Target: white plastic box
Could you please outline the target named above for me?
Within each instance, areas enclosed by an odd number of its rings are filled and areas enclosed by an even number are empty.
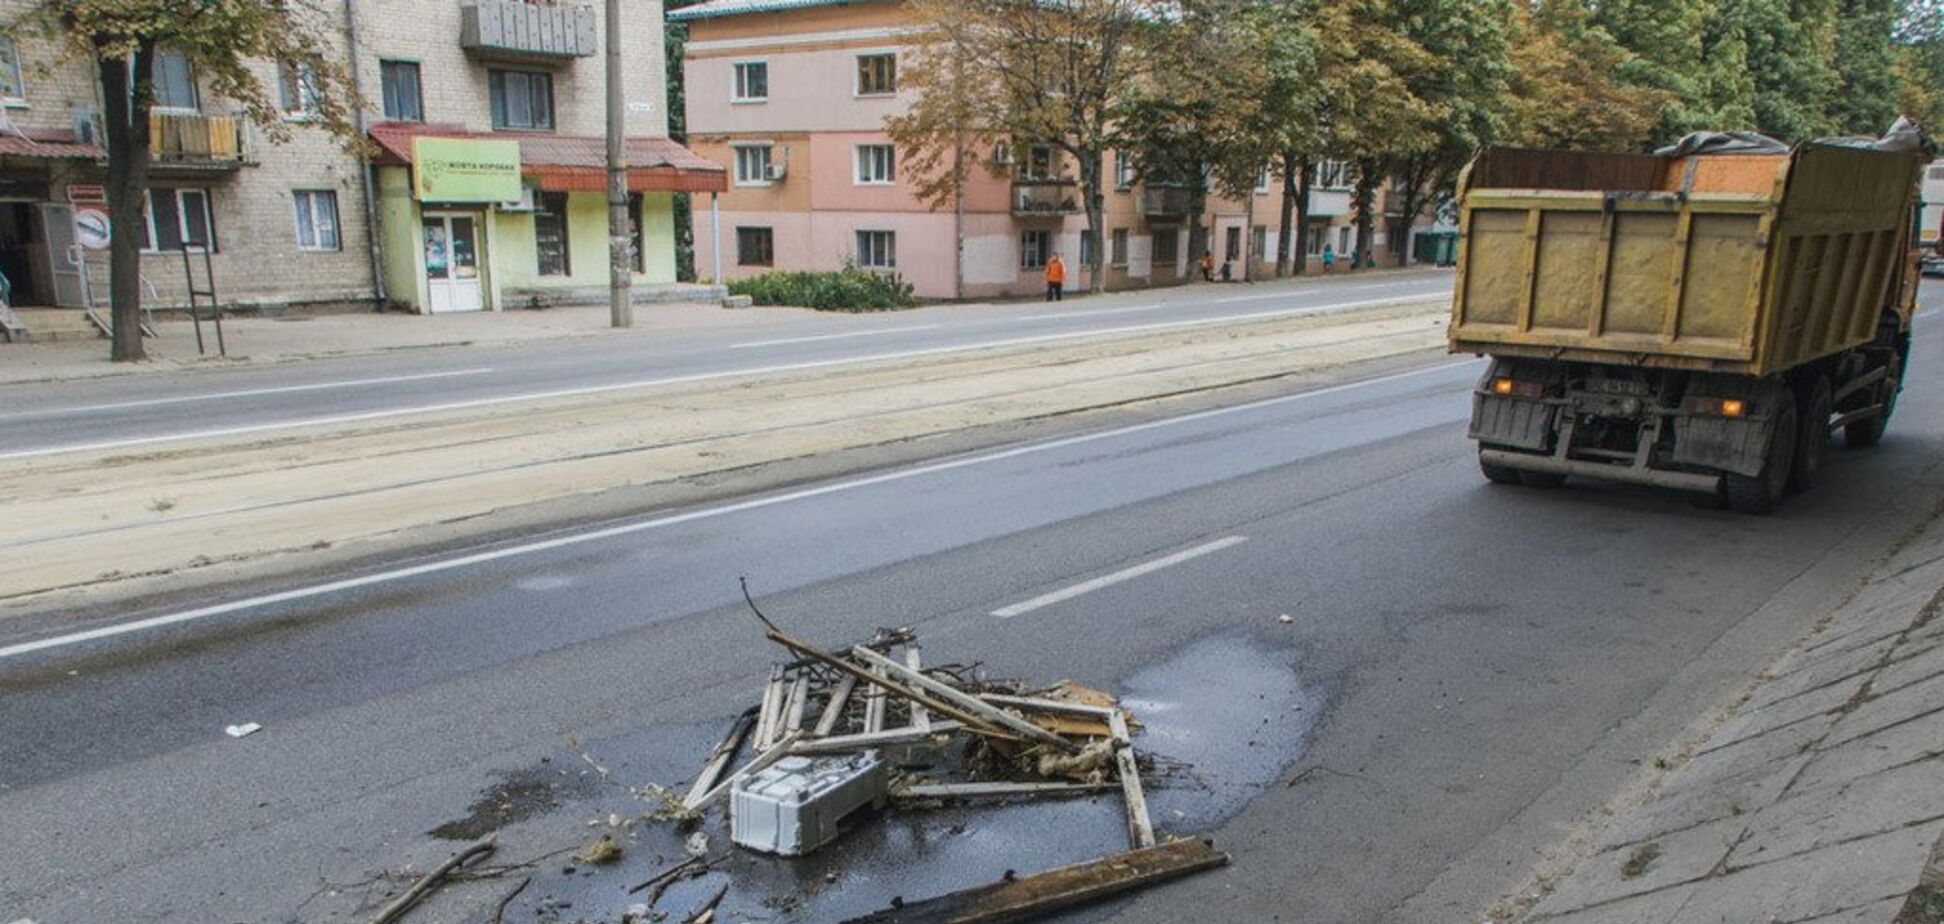
[[[803,856],[838,837],[841,822],[855,811],[880,803],[887,797],[887,780],[883,765],[875,752],[835,757],[786,757],[765,770],[738,781],[732,788],[730,803],[731,836],[734,843],[749,849],[786,856]]]

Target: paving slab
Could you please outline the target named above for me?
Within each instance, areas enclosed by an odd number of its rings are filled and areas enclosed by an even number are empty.
[[[1728,857],[1731,867],[1748,866],[1907,827],[1911,824],[1944,819],[1944,761],[1923,761],[1826,787],[1798,791],[1745,819],[1749,833]]]
[[[1707,878],[1720,866],[1747,830],[1747,819],[1731,817],[1684,830],[1644,843],[1608,850],[1592,858],[1534,909],[1541,915],[1566,913]]]
[[[1537,916],[1529,920],[1546,924],[1669,924],[1693,894],[1696,886],[1684,885],[1656,892],[1624,899],[1612,903],[1556,915]]]
[[[1803,789],[1825,787],[1915,761],[1944,756],[1944,712],[1937,712],[1907,723],[1897,725],[1815,752],[1797,780],[1797,785]]]
[[[1876,731],[1932,714],[1944,708],[1944,675],[1871,698],[1843,717],[1831,731],[1825,746],[1835,746]]]
[[[1898,898],[1916,887],[1920,871],[1944,827],[1942,822],[1899,830],[1858,841],[1853,841],[1742,869],[1702,884],[1669,924],[1754,924],[1807,920]]]

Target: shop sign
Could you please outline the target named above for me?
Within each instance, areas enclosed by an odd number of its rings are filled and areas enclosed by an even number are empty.
[[[486,203],[521,199],[521,164],[518,143],[514,141],[417,137],[413,141],[414,188],[419,201],[446,203]]]
[[[69,184],[66,188],[66,196],[69,202],[76,205],[89,204],[105,204],[107,200],[105,188],[97,184]]]
[[[98,208],[81,208],[73,211],[73,225],[75,240],[80,246],[89,250],[103,250],[109,247],[112,239],[110,218],[106,211]]]

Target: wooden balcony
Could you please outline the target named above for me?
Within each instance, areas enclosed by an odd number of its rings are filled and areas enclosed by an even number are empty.
[[[250,161],[245,125],[240,117],[229,115],[211,115],[202,113],[158,111],[150,113],[150,151],[153,169],[166,171],[171,169],[224,171],[237,169]]]
[[[1054,217],[1074,214],[1080,211],[1080,193],[1076,181],[1061,179],[1016,179],[1012,185],[1012,213],[1019,217]]]
[[[584,4],[524,2],[520,0],[479,0],[462,5],[460,43],[465,52],[475,57],[535,62],[553,62],[596,55],[599,51],[598,20],[593,6]]]

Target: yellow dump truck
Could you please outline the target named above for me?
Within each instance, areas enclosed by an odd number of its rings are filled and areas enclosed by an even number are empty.
[[[1450,342],[1452,351],[1488,355],[1493,361],[1476,390],[1471,428],[1485,477],[1496,483],[1554,486],[1575,475],[1704,492],[1738,511],[1768,513],[1785,493],[1813,484],[1838,428],[1852,448],[1874,445],[1884,432],[1902,381],[1919,270],[1914,227],[1924,155],[1813,142],[1766,153],[1710,153],[1675,156],[1497,149],[1485,151],[1467,168],[1459,183],[1460,243]]]

